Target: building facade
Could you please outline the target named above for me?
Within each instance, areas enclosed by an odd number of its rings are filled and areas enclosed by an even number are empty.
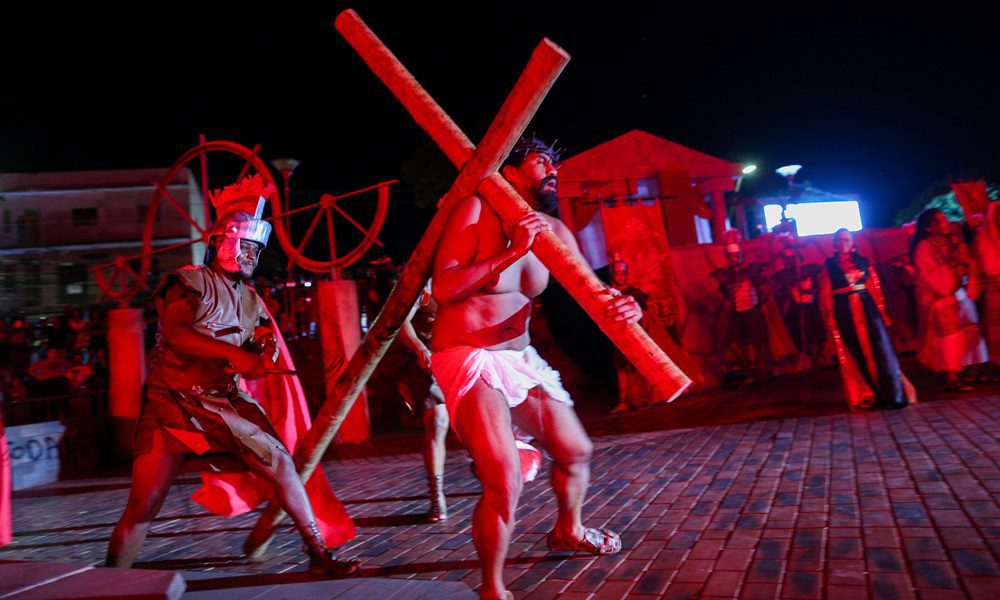
[[[100,302],[102,297],[91,268],[112,263],[120,256],[139,273],[143,248],[143,230],[154,193],[168,169],[134,169],[128,170],[18,174],[0,174],[0,316],[21,312],[30,317],[58,313],[67,305],[83,307]],[[187,216],[204,225],[204,207],[201,193],[188,170],[182,170],[171,182],[164,182],[164,190],[187,215],[168,201],[159,202],[151,226],[152,250],[193,240],[195,230]],[[146,277],[150,288],[162,273],[199,259],[204,245],[195,244],[153,256]]]

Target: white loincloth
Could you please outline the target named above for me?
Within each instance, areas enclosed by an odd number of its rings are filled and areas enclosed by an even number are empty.
[[[504,397],[509,407],[513,408],[524,402],[530,390],[540,386],[554,400],[572,406],[572,399],[562,385],[559,373],[550,367],[531,345],[522,350],[490,350],[469,346],[458,346],[432,354],[431,363],[432,372],[443,392],[449,415],[454,423],[458,404],[480,378],[490,387],[500,392]]]
[[[530,390],[539,387],[553,400],[572,406],[573,402],[568,393],[562,386],[559,373],[550,367],[531,345],[522,350],[490,350],[469,346],[459,346],[433,353],[431,360],[431,370],[443,392],[451,423],[455,424],[455,416],[460,402],[480,378],[490,387],[500,392],[511,409],[525,402]],[[540,462],[540,452],[526,443],[532,438],[514,426],[513,430],[516,444],[522,456],[522,469],[525,481],[531,481],[537,473]]]

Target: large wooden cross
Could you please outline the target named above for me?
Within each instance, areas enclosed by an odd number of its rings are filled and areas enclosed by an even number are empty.
[[[353,10],[346,10],[335,19],[338,30],[461,172],[441,203],[375,322],[336,383],[335,394],[323,404],[312,427],[295,453],[296,466],[304,482],[309,478],[377,364],[388,349],[431,274],[434,252],[454,204],[478,191],[507,225],[515,222],[531,208],[498,173],[499,166],[521,136],[570,56],[547,38],[541,42],[479,145],[475,146]],[[549,231],[537,236],[531,250],[647,379],[667,398],[674,399],[692,383],[638,325],[612,321],[603,314],[606,286]],[[264,552],[284,514],[277,502],[272,500],[243,546],[250,557]]]

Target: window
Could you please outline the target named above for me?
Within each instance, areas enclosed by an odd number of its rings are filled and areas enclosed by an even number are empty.
[[[709,244],[714,242],[713,237],[712,222],[708,219],[695,215],[694,217],[694,226],[696,234],[697,244]]]
[[[636,195],[641,198],[656,197],[660,195],[659,181],[654,178],[648,178],[646,179],[638,179],[636,182]]]
[[[36,261],[22,261],[21,270],[24,275],[24,295],[23,297],[24,305],[30,307],[36,307],[41,305],[43,293],[42,287],[42,269],[41,264]]]
[[[136,207],[136,219],[138,224],[144,224],[148,216],[150,208],[149,204],[138,204]],[[158,209],[155,216],[155,221],[159,224],[162,220],[162,211]]]
[[[15,223],[18,231],[18,244],[21,246],[36,246],[40,244],[41,238],[41,212],[34,209],[25,209]]]
[[[0,281],[2,281],[0,287],[3,291],[8,293],[13,292],[17,285],[17,275],[18,271],[17,264],[12,262],[4,262],[0,276]]]
[[[66,303],[81,299],[85,293],[88,276],[88,272],[84,264],[64,263],[60,263],[57,270],[58,292],[60,303]]]
[[[78,208],[72,209],[72,221],[73,225],[78,227],[87,226],[93,226],[98,224],[98,212],[96,207],[91,207],[89,208]]]

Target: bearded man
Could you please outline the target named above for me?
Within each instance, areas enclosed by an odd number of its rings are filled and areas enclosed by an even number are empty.
[[[550,273],[530,251],[537,234],[552,231],[583,262],[574,237],[566,225],[556,217],[559,152],[534,136],[520,140],[500,170],[502,175],[534,209],[508,228],[487,202],[474,195],[460,202],[450,216],[435,257],[433,294],[439,307],[431,338],[432,371],[443,392],[452,426],[471,454],[484,491],[473,516],[473,540],[483,566],[482,598],[512,598],[502,581],[502,570],[514,525],[515,511],[525,476],[514,427],[537,439],[554,459],[551,480],[558,502],[558,520],[547,538],[550,549],[579,550],[595,554],[611,554],[621,550],[620,536],[609,530],[583,527],[581,509],[588,485],[592,445],[572,407],[572,400],[561,384],[559,374],[540,357],[530,343],[528,327],[533,301],[547,286]],[[643,313],[634,299],[608,289],[606,311],[615,320],[636,323]]]

